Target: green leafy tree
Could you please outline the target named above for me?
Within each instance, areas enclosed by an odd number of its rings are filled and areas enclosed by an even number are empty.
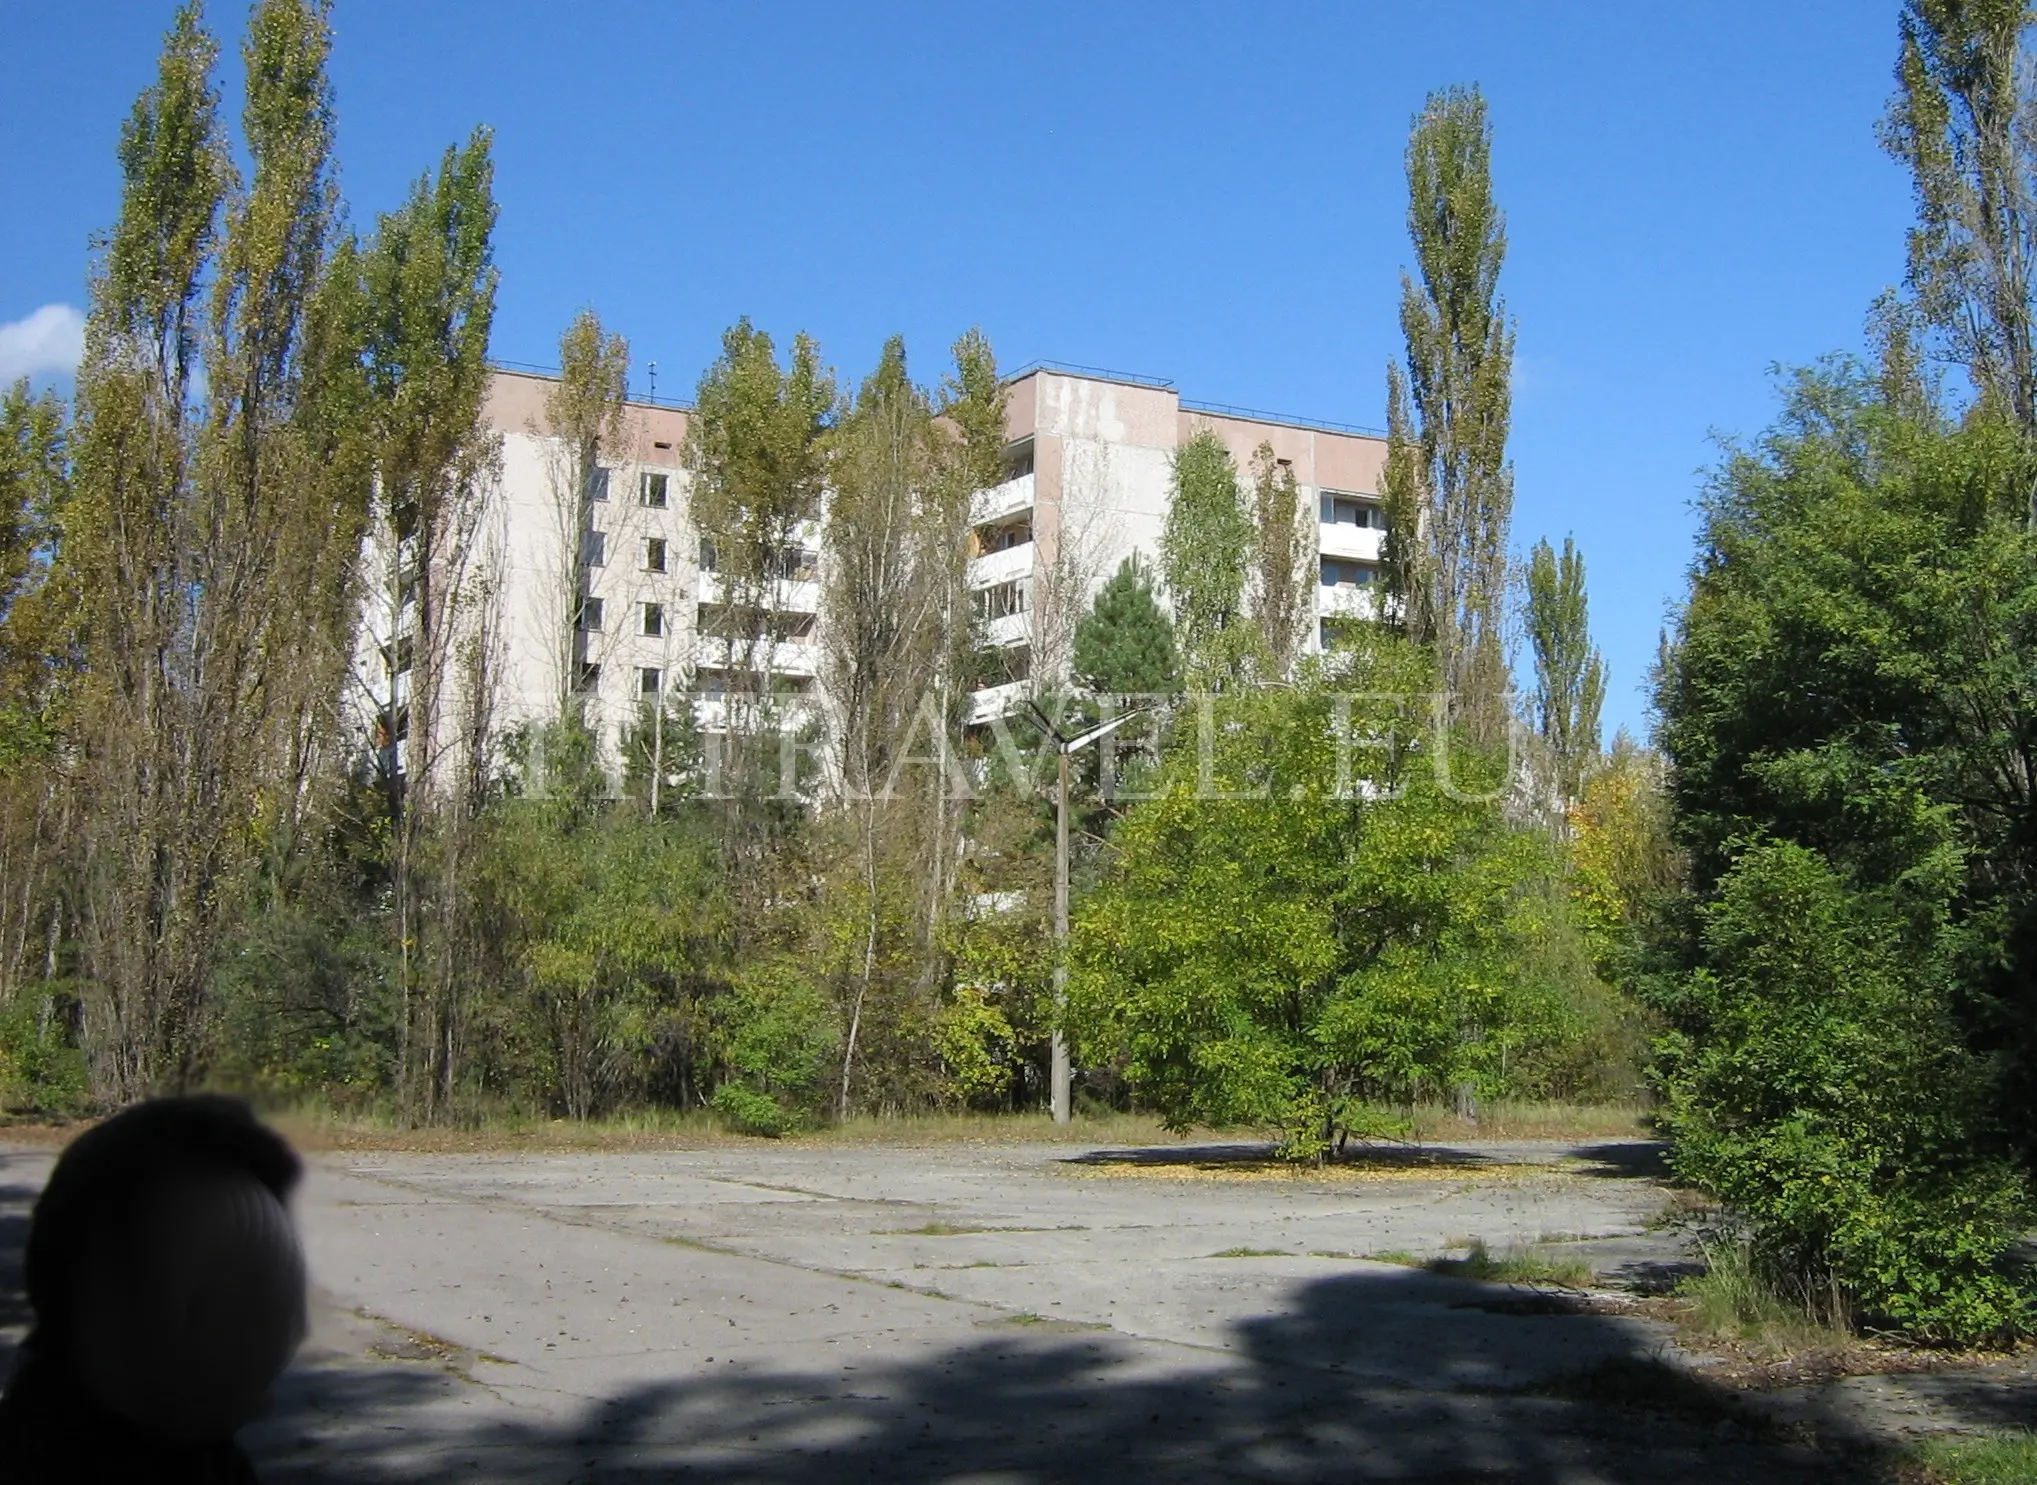
[[[2026,0],[1908,0],[1902,10],[1896,94],[1881,128],[1884,147],[1911,170],[1918,219],[1909,234],[1908,279],[1915,308],[1957,361],[1965,365],[1979,394],[2000,408],[2029,437],[2037,437],[2037,323],[2033,323],[2032,293],[2037,261],[2037,89],[2033,89],[2027,40],[2034,16]],[[2037,493],[2032,493],[2031,518],[2037,521]]]
[[[460,899],[472,824],[486,787],[491,678],[470,659],[486,653],[486,575],[479,572],[478,531],[499,447],[482,419],[497,275],[491,258],[495,209],[489,135],[478,130],[464,148],[448,148],[436,175],[417,180],[401,210],[380,217],[376,236],[361,256],[360,296],[368,326],[363,364],[368,450],[376,486],[370,512],[373,545],[384,558],[369,582],[390,638],[383,665],[384,693],[393,698],[403,673],[402,726],[393,713],[382,720],[393,745],[377,753],[386,808],[399,1003],[397,1082],[405,1105],[430,1120],[449,1104],[460,1078],[463,963],[470,957]]]
[[[1526,1051],[1561,1031],[1552,988],[1537,979],[1532,949],[1561,905],[1537,888],[1555,869],[1544,837],[1509,824],[1498,807],[1444,788],[1424,738],[1425,717],[1385,698],[1422,694],[1432,674],[1418,648],[1373,632],[1358,639],[1353,661],[1368,678],[1366,698],[1338,697],[1318,683],[1225,697],[1207,745],[1190,734],[1170,744],[1155,783],[1159,797],[1132,807],[1119,828],[1105,879],[1082,906],[1072,947],[1071,1004],[1086,1065],[1116,1066],[1171,1125],[1261,1123],[1283,1129],[1290,1154],[1317,1155],[1342,1134],[1375,1130],[1374,1106],[1432,1098],[1467,1081],[1497,1092]]]
[[[1156,695],[1174,692],[1179,683],[1173,626],[1156,598],[1152,573],[1141,554],[1133,552],[1098,591],[1092,605],[1078,625],[1074,639],[1074,675],[1079,684],[1092,691],[1110,695]]]
[[[902,339],[893,338],[834,432],[832,498],[828,512],[830,621],[825,650],[829,687],[841,717],[837,735],[848,813],[853,819],[858,941],[848,964],[838,1117],[849,1115],[867,1012],[880,1009],[892,1023],[931,1019],[906,1002],[932,996],[939,972],[930,959],[946,894],[947,861],[936,822],[950,790],[950,731],[942,694],[967,620],[963,586],[970,490],[967,481],[943,477],[946,442],[938,433],[931,399],[910,380]],[[915,778],[904,777],[908,759],[923,751],[935,761]],[[906,935],[889,949],[882,942],[887,923]],[[915,885],[925,891],[925,911],[909,910]]]
[[[729,906],[715,862],[715,843],[698,816],[659,818],[608,806],[593,738],[579,722],[567,718],[545,745],[546,788],[491,810],[478,868],[486,909],[503,928],[503,958],[519,992],[509,999],[524,1057],[522,1078],[554,1112],[576,1120],[596,1116],[646,1095],[690,1006],[717,996],[722,989]]]
[[[1206,426],[1197,429],[1173,457],[1171,497],[1160,541],[1161,568],[1174,615],[1176,635],[1186,678],[1193,687],[1216,688],[1236,674],[1248,645],[1243,626],[1246,578],[1254,543],[1254,527],[1240,490],[1235,460],[1216,433]]]
[[[622,441],[630,352],[625,338],[607,331],[593,309],[582,309],[562,335],[559,345],[561,375],[546,403],[547,426],[561,444],[561,467],[554,473],[553,511],[564,567],[555,575],[559,599],[556,673],[560,712],[583,710],[583,678],[591,661],[586,611],[590,595],[588,550],[595,528],[594,511],[603,452]]]
[[[304,0],[264,0],[251,15],[244,46],[246,183],[238,177],[218,116],[214,44],[193,7],[180,11],[164,46],[157,82],[143,94],[121,135],[122,204],[93,283],[84,359],[79,369],[75,491],[59,561],[80,599],[88,678],[80,693],[83,879],[81,925],[96,1089],[115,1099],[192,1083],[205,1063],[214,958],[267,807],[284,812],[299,780],[299,721],[317,696],[336,694],[336,658],[348,652],[353,609],[341,600],[359,546],[367,487],[356,466],[334,458],[334,414],[322,368],[347,355],[346,336],[325,317],[335,221],[325,5]]]
[[[1678,1174],[1714,1192],[1754,1222],[1755,1257],[1772,1281],[1813,1302],[1834,1292],[1876,1320],[1935,1342],[2000,1341],[2025,1328],[2037,1312],[2001,1262],[2029,1215],[2027,1184],[2013,1161],[1975,1149],[1975,1134],[1988,1121],[1989,1069],[1966,1045],[1949,1011],[1955,992],[1939,916],[1946,904],[1926,887],[1895,894],[1850,890],[1821,855],[1801,845],[1773,841],[1742,852],[1700,914],[1699,953],[1684,1030],[1667,1040],[1667,1123]]]
[[[1560,559],[1546,541],[1537,541],[1527,572],[1525,623],[1535,665],[1534,723],[1553,763],[1558,794],[1566,803],[1579,798],[1585,777],[1600,753],[1599,723],[1605,684],[1604,660],[1591,642],[1584,561],[1568,536]]]
[[[2037,1031],[2028,957],[2037,907],[2026,781],[2037,763],[2032,657],[2037,655],[2037,548],[2024,520],[2022,435],[2003,414],[1983,412],[1955,428],[1884,399],[1876,377],[1843,362],[1795,378],[1778,425],[1756,446],[1733,453],[1714,481],[1691,592],[1657,692],[1679,844],[1689,855],[1690,898],[1659,921],[1653,998],[1672,1026],[1666,1071],[1692,1171],[1750,1209],[1759,1248],[1803,1277],[1832,1274],[1859,1305],[1918,1332],[1973,1337],[2017,1321],[1987,1273],[2013,1232],[2001,1183],[2005,1160],[2029,1180]],[[1811,1198],[1827,1178],[1856,1209],[1843,1228]]]
[[[51,580],[51,560],[60,540],[69,479],[65,409],[55,395],[32,396],[24,380],[0,395],[0,874],[10,886],[0,897],[0,1059],[8,1055],[9,1038],[62,1046],[51,1034],[53,998],[70,995],[57,964],[70,868],[76,865],[66,818],[71,797],[59,748],[75,658],[74,594]],[[15,1103],[40,1103],[41,1071],[58,1065],[23,1043],[11,1084]]]
[[[1492,133],[1485,102],[1477,89],[1450,88],[1430,95],[1407,146],[1408,224],[1420,281],[1403,274],[1400,319],[1406,343],[1405,368],[1388,369],[1388,450],[1382,478],[1388,524],[1386,558],[1392,612],[1413,638],[1436,648],[1441,682],[1451,694],[1453,711],[1482,746],[1498,745],[1507,719],[1503,623],[1513,484],[1505,447],[1510,423],[1513,332],[1497,289],[1506,249],[1504,219],[1493,199],[1490,162]]]
[[[1264,663],[1273,678],[1286,678],[1295,666],[1313,610],[1309,569],[1317,552],[1312,513],[1304,509],[1291,463],[1277,459],[1271,443],[1261,442],[1253,457],[1254,561],[1251,577],[1252,603]]]

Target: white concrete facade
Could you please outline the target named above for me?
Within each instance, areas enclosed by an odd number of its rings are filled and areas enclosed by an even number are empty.
[[[1305,504],[1320,514],[1316,592],[1318,620],[1371,613],[1381,548],[1377,490],[1386,445],[1380,436],[1243,413],[1184,406],[1171,384],[1042,365],[1010,381],[1006,481],[975,496],[973,550],[967,574],[988,645],[1009,654],[1003,681],[978,693],[973,711],[980,720],[1017,706],[1041,677],[1065,674],[1075,623],[1099,587],[1134,550],[1156,570],[1176,450],[1202,426],[1222,438],[1247,482],[1255,451],[1266,442],[1295,475]],[[522,372],[497,371],[484,414],[501,439],[499,478],[485,501],[475,572],[488,585],[496,637],[495,727],[505,729],[555,716],[564,695],[581,695],[612,759],[617,732],[644,701],[667,691],[689,692],[703,728],[721,726],[720,677],[728,659],[704,618],[724,598],[690,517],[684,451],[689,413],[678,407],[629,403],[621,436],[603,451],[603,496],[592,501],[583,580],[571,573],[579,503],[563,442],[550,432],[544,410],[551,380]],[[772,608],[786,617],[786,637],[773,646],[772,666],[801,711],[816,704],[823,614],[818,524],[801,531],[801,566],[773,593]],[[585,631],[569,628],[574,594],[591,599]],[[403,627],[400,617],[368,627],[378,646]],[[405,678],[398,673],[378,700],[401,702]]]

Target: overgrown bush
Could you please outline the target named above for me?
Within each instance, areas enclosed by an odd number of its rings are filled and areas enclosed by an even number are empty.
[[[76,1003],[63,986],[38,993],[22,993],[0,1012],[0,1111],[62,1117],[83,1113],[89,1101],[89,1082],[85,1056],[71,1036],[70,1011]]]
[[[1313,673],[1294,688],[1220,697],[1205,746],[1194,725],[1178,724],[1148,799],[1130,809],[1118,830],[1110,869],[1079,912],[1069,990],[1084,1062],[1122,1066],[1139,1097],[1176,1127],[1254,1123],[1278,1128],[1290,1158],[1313,1158],[1343,1133],[1372,1133],[1379,1103],[1406,1105],[1443,1096],[1503,1097],[1534,1081],[1582,1092],[1587,1077],[1563,1070],[1569,1048],[1589,1039],[1610,998],[1577,993],[1594,975],[1586,955],[1557,944],[1575,939],[1560,853],[1547,834],[1511,820],[1500,799],[1498,760],[1455,752],[1429,728],[1430,661],[1417,647],[1375,631],[1354,637],[1337,674]]]
[[[796,1126],[796,1116],[784,1108],[776,1099],[735,1082],[726,1082],[717,1088],[711,1101],[713,1109],[738,1133],[772,1138],[780,1137]]]
[[[1866,1315],[1931,1341],[1966,1342],[2003,1338],[2028,1326],[2030,1299],[2002,1264],[2029,1215],[2019,1171],[1985,1139],[1989,1066],[1963,1046],[1948,1010],[1949,976],[1937,933],[1943,917],[1914,900],[1904,906],[1847,888],[1818,853],[1790,843],[1764,843],[1745,850],[1702,915],[1703,962],[1688,987],[1698,1021],[1665,1041],[1666,1120],[1677,1173],[1715,1193],[1752,1224],[1752,1258],[1763,1279],[1785,1294],[1842,1293]]]

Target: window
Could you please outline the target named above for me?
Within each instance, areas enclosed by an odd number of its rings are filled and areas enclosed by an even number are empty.
[[[1383,512],[1376,502],[1325,491],[1320,498],[1322,524],[1348,524],[1364,529],[1384,529]]]
[[[1006,480],[1018,479],[1035,472],[1035,450],[1033,441],[1029,438],[1007,450],[1004,459],[1004,476]]]
[[[986,588],[977,592],[976,601],[979,615],[986,620],[996,620],[1029,611],[1029,583],[1019,580]]]
[[[663,509],[667,507],[669,475],[663,473],[646,473],[641,476],[640,487],[640,503],[646,507]]]
[[[1320,620],[1320,647],[1326,652],[1350,643],[1362,631],[1358,622],[1348,618],[1327,617]]]
[[[644,636],[657,637],[664,635],[664,607],[662,603],[646,602],[642,604],[641,631]]]
[[[605,566],[605,533],[597,530],[587,532],[585,536],[585,546],[586,562],[588,566]]]
[[[640,672],[640,695],[656,695],[662,690],[662,670],[656,667],[641,667]]]
[[[1375,568],[1371,565],[1354,561],[1326,557],[1321,560],[1321,584],[1325,587],[1354,586],[1368,586],[1373,580]]]
[[[787,581],[811,581],[816,577],[819,559],[817,552],[795,546],[787,546],[776,550],[769,564],[768,576]]]
[[[1033,538],[1031,523],[1028,519],[999,526],[983,528],[978,535],[980,553],[985,555],[1003,551],[1031,542]]]
[[[718,572],[718,554],[712,540],[702,539],[700,543],[698,564],[701,571],[711,573]]]
[[[601,666],[597,663],[584,663],[580,669],[575,690],[580,694],[592,694],[598,690],[601,672]]]
[[[384,719],[384,725],[387,737],[391,743],[407,740],[410,728],[410,712],[408,706],[401,706],[393,709]]]
[[[644,568],[647,572],[663,573],[667,571],[667,543],[665,538],[650,538],[645,541]]]
[[[600,502],[609,500],[609,481],[610,471],[606,467],[596,466],[589,472],[586,495],[589,501]]]
[[[385,645],[382,652],[386,668],[391,676],[401,675],[412,669],[414,661],[414,637],[406,633],[396,641],[393,647]]]
[[[579,628],[588,631],[599,631],[603,628],[604,612],[603,599],[589,596],[582,599],[582,603]]]

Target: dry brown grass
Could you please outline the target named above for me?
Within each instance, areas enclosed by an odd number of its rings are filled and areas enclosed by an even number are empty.
[[[505,1114],[462,1125],[407,1126],[388,1115],[306,1104],[263,1110],[265,1119],[305,1151],[412,1151],[424,1153],[485,1153],[719,1148],[756,1145],[756,1138],[733,1133],[708,1111],[651,1110],[595,1121],[552,1120]],[[1170,1132],[1149,1114],[1079,1114],[1066,1126],[1056,1126],[1045,1113],[1027,1114],[944,1114],[891,1117],[859,1116],[842,1124],[786,1136],[780,1143],[798,1147],[1037,1143],[1069,1146],[1143,1148],[1218,1142],[1271,1142],[1269,1132],[1256,1130]],[[1631,1137],[1646,1133],[1640,1108],[1555,1104],[1493,1105],[1476,1126],[1439,1109],[1416,1109],[1412,1129],[1422,1144],[1470,1139],[1573,1140]],[[58,1150],[91,1121],[60,1123],[0,1122],[0,1143]],[[1319,1175],[1318,1167],[1267,1161],[1269,1179]],[[1360,1161],[1339,1163],[1337,1179],[1387,1179]],[[1239,1178],[1175,1173],[1174,1179]]]

